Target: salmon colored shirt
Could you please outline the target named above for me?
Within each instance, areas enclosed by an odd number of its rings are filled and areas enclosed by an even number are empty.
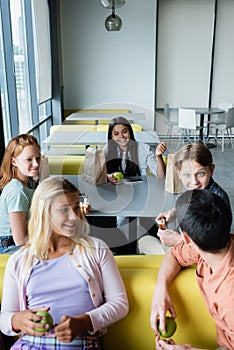
[[[234,235],[231,235],[232,238],[230,247],[226,255],[217,269],[212,274],[210,267],[196,251],[189,245],[186,245],[183,241],[181,244],[174,246],[171,250],[171,252],[181,266],[188,266],[197,263],[196,274],[197,279],[200,290],[209,311],[216,324],[217,337],[218,345],[234,350],[234,317],[233,313],[234,299]]]

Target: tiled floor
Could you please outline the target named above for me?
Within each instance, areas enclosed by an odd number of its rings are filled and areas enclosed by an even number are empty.
[[[215,164],[214,179],[228,194],[229,196],[232,208],[233,217],[234,219],[234,177],[233,179],[234,171],[234,149],[232,149],[230,143],[226,142],[224,152],[221,152],[221,146],[219,143],[216,148],[211,148],[210,150],[213,156],[214,164]],[[168,146],[168,150],[172,152],[176,150],[177,142],[171,141],[171,143],[167,142]],[[233,219],[232,230],[234,233],[234,221]]]

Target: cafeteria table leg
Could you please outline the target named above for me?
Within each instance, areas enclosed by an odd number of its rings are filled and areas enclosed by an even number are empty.
[[[138,254],[137,236],[137,217],[129,217],[129,242],[127,252],[128,250],[128,254]]]

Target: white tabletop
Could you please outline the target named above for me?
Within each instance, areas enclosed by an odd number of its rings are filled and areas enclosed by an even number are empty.
[[[113,217],[117,216],[130,218],[124,240],[121,234],[116,231],[112,232],[111,228],[100,228],[94,229],[94,235],[104,240],[111,247],[116,247],[128,244],[125,248],[125,254],[133,254],[138,253],[137,243],[137,239],[141,236],[141,232],[138,232],[138,217],[150,218],[154,218],[161,212],[174,208],[176,199],[180,196],[171,194],[165,191],[165,181],[158,179],[154,176],[143,177],[143,182],[128,183],[124,182],[118,185],[108,183],[96,186],[84,181],[81,175],[63,175],[80,189],[80,191],[88,197],[91,205],[91,211],[88,220],[91,221],[91,226],[93,226],[92,217],[94,217],[94,227],[95,227],[95,218],[102,217]]]
[[[194,108],[196,112],[196,114],[204,114],[202,115],[207,114],[205,115],[218,114],[226,112],[224,110],[219,108],[215,108],[211,107],[212,108],[204,107],[197,107],[195,108]]]
[[[70,131],[62,132],[56,132],[56,131],[42,142],[48,145],[59,145],[63,146],[76,145],[91,145],[106,144],[107,140],[107,132],[74,132]],[[134,135],[137,142],[143,142],[149,144],[155,145],[155,144],[159,143],[159,139],[157,133],[154,131],[144,131],[140,132],[134,132]]]
[[[121,116],[127,119],[128,120],[132,120],[135,122],[139,121],[140,120],[146,120],[145,114],[143,113],[82,113],[76,112],[78,113],[73,113],[66,118],[66,120],[110,120],[117,117]]]
[[[145,181],[132,183],[126,183],[124,180],[122,184],[116,185],[110,183],[94,186],[83,180],[82,175],[63,175],[65,177],[78,187],[80,191],[85,193],[89,198],[91,205],[91,211],[90,215],[95,216],[115,216],[138,217],[156,217],[160,212],[174,208],[175,202],[179,195],[174,195],[165,191],[165,181],[157,179],[155,176],[142,177]]]

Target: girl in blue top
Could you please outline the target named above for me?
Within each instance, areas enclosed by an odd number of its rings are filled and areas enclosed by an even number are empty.
[[[40,147],[36,138],[32,135],[27,134],[23,134],[13,138],[7,145],[0,170],[0,190],[2,190],[0,198],[0,253],[11,253],[17,249],[16,246],[21,246],[25,244],[27,239],[27,228],[28,214],[32,197],[36,187],[37,182],[34,180],[38,177],[41,158]]]

